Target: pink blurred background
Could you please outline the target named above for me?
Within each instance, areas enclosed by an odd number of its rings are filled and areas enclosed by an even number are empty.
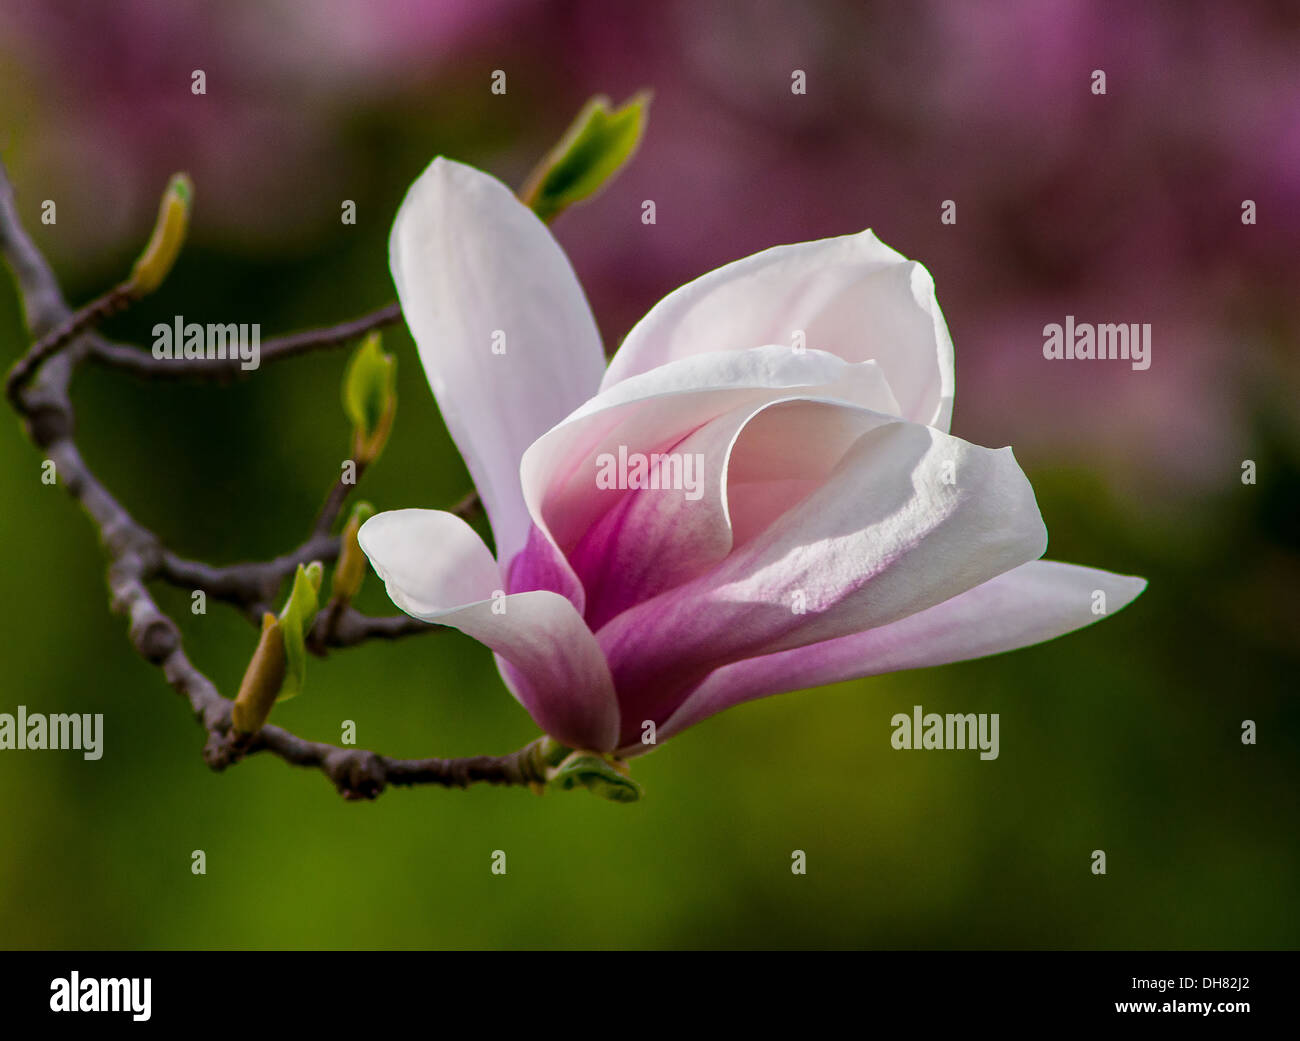
[[[1235,476],[1254,394],[1296,389],[1296,289],[1300,278],[1300,8],[1278,4],[1015,2],[1000,5],[723,2],[619,4],[525,0],[167,3],[17,2],[0,14],[0,50],[12,70],[0,106],[16,176],[61,198],[98,200],[57,247],[69,255],[103,250],[138,230],[168,172],[184,166],[201,186],[200,235],[282,253],[308,251],[334,231],[336,199],[390,200],[434,151],[448,151],[517,183],[589,94],[655,91],[649,131],[640,156],[599,202],[567,215],[556,228],[584,280],[606,337],[616,340],[659,295],[714,266],[771,245],[874,228],[888,243],[932,269],[958,351],[957,432],[987,444],[1014,443],[1025,459],[1114,456],[1116,481],[1200,491]],[[1070,312],[1081,321],[1152,322],[1153,368],[1137,373],[1120,363],[1044,362],[1041,328]],[[656,201],[657,226],[639,223],[641,199]],[[495,68],[508,73],[506,96],[488,92]],[[208,94],[191,95],[190,73],[204,69]],[[957,225],[939,223],[945,199],[957,202]],[[1107,95],[1091,93],[1092,70],[1106,71]],[[1240,222],[1244,199],[1256,201],[1258,224]],[[793,70],[805,70],[807,94],[791,93]],[[413,161],[393,168],[394,135]],[[362,214],[385,223],[392,214],[371,205]],[[375,150],[357,149],[357,135],[375,135]]]

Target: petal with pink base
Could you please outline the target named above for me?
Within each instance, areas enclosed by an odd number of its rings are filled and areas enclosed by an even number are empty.
[[[1029,485],[1009,449],[992,452],[928,427],[877,416],[823,485],[708,573],[619,615],[596,633],[619,689],[626,731],[633,720],[664,719],[709,672],[738,660],[818,642],[885,625],[942,602],[1042,554],[1047,536]]]
[[[1038,560],[1024,564],[949,600],[888,625],[812,645],[744,660],[715,671],[657,729],[660,742],[716,713],[750,700],[780,693],[907,669],[934,666],[1001,653],[1050,640],[1101,620],[1128,605],[1146,588],[1144,579],[1066,563]],[[1098,590],[1106,593],[1105,614],[1093,612]],[[624,754],[638,754],[650,749],[638,743],[626,749]]]
[[[378,514],[363,524],[357,538],[396,606],[419,619],[456,628],[494,650],[511,690],[543,730],[570,746],[608,752],[615,746],[619,729],[619,711],[608,667],[591,631],[568,598],[545,589],[505,595],[497,566],[486,546],[461,518],[447,512],[409,509]]]

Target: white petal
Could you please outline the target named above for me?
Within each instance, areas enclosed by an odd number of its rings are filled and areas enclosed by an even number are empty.
[[[459,516],[442,510],[404,509],[379,513],[368,520],[359,528],[358,543],[385,584],[392,601],[404,612],[426,620],[435,620],[440,614],[466,604],[490,599],[503,585],[499,568],[480,536]]]
[[[519,483],[519,462],[527,446],[597,390],[605,361],[598,333],[583,292],[565,255],[543,223],[497,179],[465,165],[439,158],[413,183],[397,215],[390,239],[390,264],[403,312],[449,432],[459,447],[492,523],[500,560],[508,561],[523,544],[530,524]]]
[[[676,359],[703,352],[742,350],[765,344],[791,344],[796,330],[805,333],[807,348],[832,352],[849,361],[876,360],[882,367],[906,419],[948,430],[954,389],[952,344],[927,270],[883,244],[868,230],[859,234],[777,247],[719,268],[667,295],[631,330],[606,372],[602,389]]]

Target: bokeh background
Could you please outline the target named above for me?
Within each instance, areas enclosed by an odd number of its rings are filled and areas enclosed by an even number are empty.
[[[102,558],[87,521],[39,477],[40,460],[12,419],[0,422],[1,710],[104,712],[106,755],[93,764],[70,752],[0,752],[0,947],[1295,947],[1300,936],[1296,671],[1300,652],[1300,412],[1300,8],[1285,2],[728,3],[505,0],[6,1],[0,8],[0,142],[26,221],[78,303],[119,279],[145,238],[166,176],[185,168],[197,184],[192,242],[164,290],[106,329],[147,344],[150,325],[174,315],[261,323],[264,335],[353,317],[391,299],[385,237],[403,191],[434,154],[447,153],[518,184],[591,93],[655,92],[641,153],[607,192],[556,222],[610,344],[665,292],[716,265],[769,246],[867,228],[932,270],[957,350],[956,434],[993,447],[1011,443],[1034,484],[1051,537],[1049,556],[1149,577],[1148,593],[1102,626],[1017,654],[771,698],[711,719],[634,764],[648,797],[633,807],[519,790],[391,790],[374,804],[344,804],[321,776],[258,757],[216,776],[200,761],[201,732],[157,672],[135,657],[105,599]],[[85,454],[110,486],[181,553],[223,562],[268,556],[299,541],[347,449],[338,352],[267,367],[233,388],[145,383],[94,367],[74,387]],[[535,736],[482,648],[453,631],[312,660],[306,693],[275,716],[300,734],[337,742],[342,719],[356,720],[361,745],[404,757],[509,751]],[[386,337],[399,356],[401,401],[394,438],[360,492],[381,508],[449,505],[470,487],[402,328]],[[893,751],[888,719],[917,703],[932,711],[1000,712],[1002,757]],[[1043,361],[1041,327],[1069,313],[1083,320],[1153,323],[1153,366]],[[194,619],[182,594],[163,588],[196,663],[231,693],[255,641],[251,628],[219,604]],[[9,280],[0,281],[0,353],[12,361],[26,342]],[[392,610],[373,576],[361,606]],[[57,201],[58,225],[39,223],[42,200]],[[1241,745],[1242,720],[1257,721],[1259,744]],[[1089,871],[1094,848],[1108,852],[1107,876]],[[808,875],[791,875],[793,849],[807,851]],[[488,871],[494,849],[507,851],[508,875]],[[641,200],[656,200],[657,225],[640,223]],[[507,71],[507,95],[489,92],[492,70]],[[357,202],[357,225],[340,224],[343,199]],[[207,875],[190,874],[193,849],[207,852]],[[1107,95],[1089,92],[1093,69],[1107,72]],[[207,95],[190,94],[192,70],[206,71]],[[957,225],[939,223],[944,199],[957,202]],[[807,72],[807,95],[790,93],[793,70]],[[1241,484],[1244,459],[1257,462],[1258,484]],[[1258,224],[1240,223],[1245,199],[1257,202]]]

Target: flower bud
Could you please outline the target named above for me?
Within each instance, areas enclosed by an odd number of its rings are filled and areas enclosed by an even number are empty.
[[[266,721],[282,687],[286,672],[286,652],[279,621],[269,612],[264,615],[260,639],[243,677],[232,711],[232,722],[236,731],[246,734],[256,733]]]
[[[369,464],[379,457],[391,429],[396,407],[396,358],[381,351],[379,333],[371,332],[350,359],[343,381],[343,403],[345,411],[353,425],[353,455],[359,466]]]
[[[596,96],[587,103],[556,146],[539,164],[520,193],[520,199],[544,221],[551,221],[568,206],[592,196],[604,186],[633,155],[642,138],[651,94],[643,91],[635,95],[621,107],[611,111],[608,97]]]
[[[161,198],[158,215],[150,240],[135,264],[125,287],[131,296],[139,298],[152,292],[163,282],[175,263],[187,234],[193,190],[192,184],[187,174],[179,173],[171,178]]]
[[[349,602],[358,592],[366,574],[367,560],[359,545],[357,536],[360,526],[374,514],[374,508],[368,503],[362,502],[356,504],[341,534],[340,556],[333,572],[331,588],[331,600],[343,603]]]
[[[301,691],[305,682],[306,654],[305,637],[312,625],[319,606],[318,596],[323,577],[323,566],[318,560],[306,566],[298,566],[290,596],[278,620],[283,637],[286,666],[283,682],[276,700],[281,701],[297,696]]]

